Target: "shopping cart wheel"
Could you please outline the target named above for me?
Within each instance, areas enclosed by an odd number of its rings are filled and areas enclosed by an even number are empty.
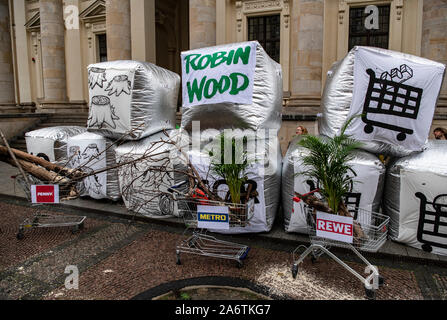
[[[364,129],[365,133],[369,133],[368,134],[373,132],[373,128],[374,129],[372,125],[368,124],[364,127]]]
[[[378,283],[380,287],[384,285],[385,284],[385,280],[383,276],[379,275],[378,282]]]
[[[72,226],[71,230],[72,234],[73,234],[77,233],[80,229],[79,225],[76,225]]]
[[[311,260],[312,264],[315,264],[316,263],[318,258],[313,255],[311,255]]]
[[[237,268],[239,268],[239,269],[243,267],[243,262],[239,260],[237,262]]]
[[[292,267],[292,275],[294,279],[296,279],[298,272],[298,264],[293,264]]]
[[[402,132],[397,135],[397,140],[400,141],[404,141],[406,138],[406,134]]]
[[[19,230],[19,232],[18,232],[16,237],[17,237],[18,240],[22,240],[24,238],[24,234],[23,230]]]
[[[376,294],[375,290],[365,288],[365,294],[367,299],[371,300],[375,300],[376,298]]]
[[[79,223],[79,230],[83,230],[84,228],[84,223],[83,221],[80,225]]]
[[[180,255],[177,251],[176,256],[176,263],[177,265],[181,265]]]

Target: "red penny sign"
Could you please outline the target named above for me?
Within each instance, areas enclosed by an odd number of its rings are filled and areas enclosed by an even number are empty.
[[[32,185],[31,188],[31,195],[32,203],[59,203],[59,186],[57,185]]]

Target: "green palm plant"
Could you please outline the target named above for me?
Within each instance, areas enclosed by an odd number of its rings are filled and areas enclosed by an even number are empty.
[[[325,138],[308,135],[306,135],[297,143],[301,146],[308,150],[310,153],[302,158],[302,163],[307,169],[300,173],[318,181],[320,186],[319,191],[323,196],[327,202],[329,208],[335,213],[339,211],[340,206],[343,202],[343,196],[350,190],[352,183],[352,179],[349,175],[349,172],[356,174],[348,162],[354,158],[353,152],[363,144],[357,141],[344,133],[354,118],[359,116],[353,116],[347,120],[341,129],[340,134],[330,138]]]
[[[248,168],[249,164],[246,151],[241,150],[237,146],[235,137],[229,138],[222,134],[217,138],[220,145],[220,156],[215,154],[211,150],[208,154],[212,157],[211,166],[211,170],[225,180],[230,192],[231,202],[237,204],[241,203],[241,188],[248,178],[245,170]],[[225,147],[231,145],[231,161],[225,158]],[[246,137],[243,138],[243,143],[246,143]],[[231,142],[228,140],[231,139]]]

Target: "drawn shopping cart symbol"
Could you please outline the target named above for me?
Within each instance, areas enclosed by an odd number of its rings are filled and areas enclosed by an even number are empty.
[[[417,234],[417,240],[423,244],[422,247],[423,251],[432,252],[432,246],[447,249],[447,201],[441,202],[442,197],[447,200],[447,194],[443,194],[436,196],[432,202],[428,202],[426,196],[420,192],[418,192],[414,195],[420,199],[420,213]],[[429,205],[433,205],[434,211],[428,210]]]
[[[372,69],[367,69],[366,71],[370,78],[363,108],[362,120],[366,124],[364,131],[369,134],[373,132],[375,126],[399,132],[396,140],[401,141],[405,140],[407,134],[413,134],[413,130],[385,122],[386,117],[384,117],[384,122],[368,118],[368,114],[374,114],[389,115],[412,119],[417,119],[421,101],[423,89],[384,79],[376,78],[375,73]]]
[[[362,193],[347,192],[344,196],[344,201],[346,206],[348,210],[353,216],[354,220],[357,220],[358,214],[358,209],[360,204],[361,194]],[[310,191],[317,189],[313,180],[306,180],[306,182],[309,186],[310,187]],[[352,185],[351,187],[351,192],[352,190]]]

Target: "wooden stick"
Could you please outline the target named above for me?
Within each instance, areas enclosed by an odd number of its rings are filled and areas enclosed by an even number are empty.
[[[6,138],[1,130],[0,131],[0,135],[10,155],[23,177],[27,185],[29,190],[31,190],[31,185],[23,169],[17,160],[17,159],[12,151]]]

